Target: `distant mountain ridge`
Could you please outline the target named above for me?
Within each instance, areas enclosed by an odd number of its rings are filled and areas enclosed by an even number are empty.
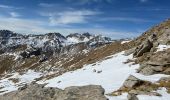
[[[59,33],[50,33],[38,35],[32,35],[34,34],[29,35],[25,35],[17,33],[11,32],[13,31],[5,30],[0,30],[0,43],[1,47],[5,46],[16,45],[22,44],[26,44],[30,45],[34,47],[41,47],[46,44],[53,46],[57,48],[61,46],[62,46],[78,43],[83,42],[87,42],[93,39],[93,42],[111,42],[111,38],[106,37],[99,35],[98,36],[89,34],[90,33],[85,33],[81,34],[77,33],[71,34],[67,36],[66,37]]]

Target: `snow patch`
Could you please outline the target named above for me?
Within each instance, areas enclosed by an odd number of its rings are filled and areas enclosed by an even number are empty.
[[[170,45],[159,45],[157,48],[157,53],[159,51],[163,51],[170,48]]]
[[[170,75],[161,74],[157,74],[146,76],[139,73],[136,73],[132,74],[132,75],[139,79],[147,81],[154,83],[158,81],[163,77],[169,77]]]
[[[131,41],[129,40],[125,40],[127,41],[122,41],[121,44],[127,43]]]
[[[166,88],[163,88],[159,90],[156,91],[162,95],[163,96],[154,96],[144,95],[140,95],[136,96],[140,99],[138,100],[170,100],[170,94],[168,94]]]
[[[34,72],[33,70],[28,70],[27,72],[22,75],[21,75],[18,73],[9,74],[13,76],[6,78],[2,78],[2,80],[0,80],[0,87],[1,87],[0,91],[4,91],[5,92],[0,92],[0,95],[13,91],[17,90],[18,88],[27,83],[32,83],[30,82],[35,81],[33,80],[42,76],[42,73],[38,72]],[[9,79],[18,79],[18,82],[14,83],[15,82],[11,82],[13,81]]]

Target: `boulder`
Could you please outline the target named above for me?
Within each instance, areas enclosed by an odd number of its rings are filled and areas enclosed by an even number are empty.
[[[143,81],[139,79],[134,76],[130,75],[125,81],[123,84],[123,87],[128,88],[133,88],[143,82]]]
[[[143,44],[136,48],[136,49],[133,55],[135,56],[133,57],[139,57],[143,55],[145,53],[150,51],[153,46],[153,43],[149,40],[145,40],[147,41],[143,42]]]
[[[131,94],[129,93],[127,97],[128,99],[129,100],[139,100],[135,94]]]
[[[163,66],[154,66],[144,63],[146,64],[142,64],[138,70],[138,72],[144,75],[152,75],[158,73],[163,72],[164,68]]]
[[[0,100],[108,100],[104,95],[104,89],[100,86],[95,85],[91,85],[79,87],[75,86],[66,88],[67,89],[62,90],[58,88],[44,87],[44,85],[36,84],[31,84],[29,85],[23,87],[25,88],[21,88],[17,91],[11,92],[0,96]]]

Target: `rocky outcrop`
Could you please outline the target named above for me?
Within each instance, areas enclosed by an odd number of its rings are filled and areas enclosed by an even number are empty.
[[[160,47],[161,51],[157,50],[158,48],[158,46],[163,45],[169,46],[170,42],[170,19],[168,19],[168,20],[152,28],[144,33],[139,37],[137,39],[133,40],[134,44],[131,44],[136,46],[134,50],[133,48],[126,51],[125,50],[125,55],[127,55],[134,54],[132,55],[136,58],[135,59],[134,61],[140,65],[140,68],[136,71],[139,73],[146,75],[161,74],[165,74],[170,75],[170,49],[166,48],[167,49],[161,48]],[[148,95],[161,96],[160,94],[156,92],[154,92],[163,87],[166,88],[168,93],[170,93],[170,88],[169,84],[170,84],[170,77],[162,78],[158,81],[159,82],[153,83],[147,81],[141,80],[131,75],[125,81],[122,87],[118,90],[112,93],[115,95],[120,95],[125,92],[128,93],[128,100],[138,100],[137,96],[135,95]]]
[[[20,56],[24,58],[24,59],[27,58],[28,58],[33,55],[36,56],[37,56],[41,55],[42,51],[40,48],[34,48],[36,49],[31,48],[29,49],[28,49],[24,51],[21,53],[20,52]]]
[[[137,95],[149,95],[160,96],[160,94],[156,92],[153,92],[159,88],[159,85],[152,83],[148,81],[141,80],[137,78],[134,76],[130,75],[125,81],[126,82],[124,82],[122,87],[116,91],[113,92],[112,95],[121,95],[123,93],[128,93],[128,97],[127,95],[128,100],[138,100]]]
[[[0,100],[108,100],[104,95],[104,90],[101,86],[91,85],[79,87],[69,87],[63,90],[57,88],[45,87],[44,87],[45,85],[34,84],[30,84],[30,85],[27,86],[27,85],[22,88],[21,88],[17,91],[12,92],[4,95],[0,96]]]
[[[150,40],[146,40],[143,44],[136,48],[136,49],[133,55],[135,56],[133,57],[139,57],[143,55],[145,53],[150,51],[153,46],[153,44]]]
[[[140,68],[139,67],[138,72],[143,74],[145,75],[160,74],[168,74],[169,76],[170,72],[170,67],[169,69],[170,63],[170,58],[169,60],[170,56],[170,49],[160,52],[155,53],[151,55],[147,61],[142,62]]]

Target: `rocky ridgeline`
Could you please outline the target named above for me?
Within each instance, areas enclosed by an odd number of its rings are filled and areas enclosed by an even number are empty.
[[[111,42],[111,39],[109,38],[98,35],[99,36],[92,35],[88,33],[81,34],[75,33],[76,34],[71,34],[65,37],[59,33],[49,33],[41,35],[26,35],[10,32],[12,31],[4,30],[0,30],[0,42],[1,52],[5,52],[7,51],[11,52],[14,49],[18,48],[20,46],[27,45],[27,48],[36,48],[34,49],[40,48],[45,52],[51,51],[55,52],[57,50],[61,50],[63,46],[64,47],[71,45],[71,44],[84,43],[90,47],[91,45],[94,46],[99,44],[103,44]]]
[[[145,75],[163,74],[170,75],[170,49],[169,49],[165,47],[160,50],[161,45],[168,46],[170,45],[170,20],[168,20],[158,25],[147,31],[141,36],[136,39],[132,41],[131,45],[134,45],[135,47],[125,51],[125,55],[128,55],[133,54],[134,58],[137,58],[134,60],[131,61],[135,63],[133,64],[139,64],[140,66],[138,70],[137,68],[137,72],[142,74]],[[158,81],[156,83],[152,83],[147,81],[141,80],[137,78],[134,76],[130,75],[124,83],[122,87],[118,90],[114,92],[113,91],[113,95],[120,95],[125,92],[129,93],[128,98],[130,100],[138,100],[137,95],[148,95],[161,96],[159,93],[155,92],[157,90],[162,87],[165,87],[167,90],[169,94],[170,88],[168,84],[170,84],[170,77],[162,78]]]

